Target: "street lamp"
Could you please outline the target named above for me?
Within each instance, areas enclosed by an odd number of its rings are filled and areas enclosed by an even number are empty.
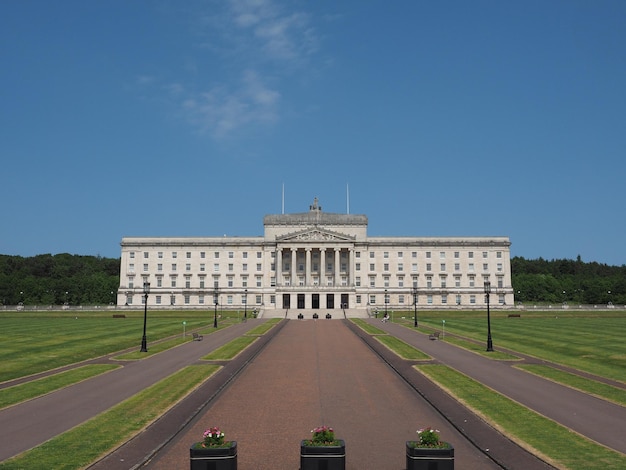
[[[385,302],[385,318],[389,317],[388,316],[387,310],[388,298],[388,291],[389,290],[385,289],[384,304]]]
[[[414,327],[418,328],[417,311],[417,286],[413,286],[413,291],[414,311]]]
[[[218,289],[216,288],[214,292],[214,325],[213,323],[214,328],[218,328],[217,317],[218,295]]]
[[[247,294],[248,290],[246,288],[244,291],[244,322],[247,321]]]
[[[148,295],[150,291],[150,283],[145,281],[143,285],[144,299],[144,314],[143,333],[140,352],[147,352],[146,324],[147,322],[147,311]]]
[[[492,338],[491,334],[490,319],[490,299],[491,285],[490,281],[484,281],[484,291],[486,295],[487,307],[488,332],[487,343],[487,347],[486,351],[491,352],[493,351]]]

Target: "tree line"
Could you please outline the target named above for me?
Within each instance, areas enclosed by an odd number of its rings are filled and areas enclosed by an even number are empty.
[[[116,295],[119,285],[120,259],[64,254],[44,254],[31,257],[0,255],[0,299],[3,305],[17,305],[21,303],[25,305],[106,305],[116,301]]]
[[[0,255],[0,299],[3,305],[78,305],[106,305],[115,301],[119,283],[120,259],[64,254],[46,254],[30,257]],[[535,302],[583,304],[595,305],[612,303],[616,305],[626,305],[626,265],[612,266],[595,262],[583,262],[578,255],[577,260],[559,259],[551,260],[539,259],[527,260],[522,257],[513,257],[511,261],[512,281],[516,302],[531,303]]]
[[[579,255],[576,260],[558,259],[548,261],[542,258],[531,260],[527,260],[522,257],[513,257],[511,261],[512,281],[516,302],[537,302],[578,304],[593,305],[607,304],[626,305],[626,265],[618,266],[612,266],[595,262],[583,262]]]

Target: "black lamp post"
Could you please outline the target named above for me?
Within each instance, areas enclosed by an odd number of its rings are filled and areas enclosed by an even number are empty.
[[[244,322],[247,321],[247,294],[248,290],[246,288],[244,291],[244,300],[243,298],[244,304]]]
[[[218,327],[217,316],[218,296],[218,292],[217,287],[214,292],[214,325],[213,323],[214,328],[217,328]]]
[[[414,327],[418,328],[417,309],[417,286],[413,286],[413,291],[414,311]]]
[[[147,352],[146,324],[147,324],[147,311],[148,295],[150,291],[150,283],[145,281],[143,285],[144,299],[144,314],[143,333],[140,352]]]
[[[490,281],[484,281],[484,291],[486,295],[487,307],[488,332],[487,343],[487,347],[486,351],[491,352],[493,351],[493,347],[492,340],[490,322],[490,299],[491,285]]]
[[[385,289],[385,295],[384,299],[385,307],[385,318],[387,318],[388,314],[387,310],[388,298],[388,291],[389,290]]]

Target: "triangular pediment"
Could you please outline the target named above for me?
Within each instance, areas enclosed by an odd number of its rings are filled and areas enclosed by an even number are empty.
[[[277,241],[311,241],[315,242],[324,241],[354,241],[356,237],[328,230],[317,228],[310,228],[304,230],[290,233],[277,237]]]

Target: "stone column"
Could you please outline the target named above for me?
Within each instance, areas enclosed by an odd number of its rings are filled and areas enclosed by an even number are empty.
[[[276,258],[275,262],[276,270],[275,268],[276,284],[278,286],[282,286],[283,281],[282,276],[282,250],[281,248],[277,248],[276,253]]]
[[[311,283],[311,254],[312,248],[308,247],[306,248],[305,249],[305,286],[309,286]]]
[[[320,248],[320,287],[324,287],[326,285],[325,276],[325,266],[326,248]]]
[[[335,260],[334,265],[335,263],[334,276],[334,285],[335,287],[340,286],[340,255],[341,249],[339,248],[335,248],[334,251],[335,256]]]
[[[291,277],[290,284],[292,287],[296,285],[297,275],[297,262],[296,257],[297,259],[297,248],[291,248]]]
[[[354,284],[354,248],[349,248],[348,251],[348,261],[347,265],[348,269],[348,286],[353,288]]]

